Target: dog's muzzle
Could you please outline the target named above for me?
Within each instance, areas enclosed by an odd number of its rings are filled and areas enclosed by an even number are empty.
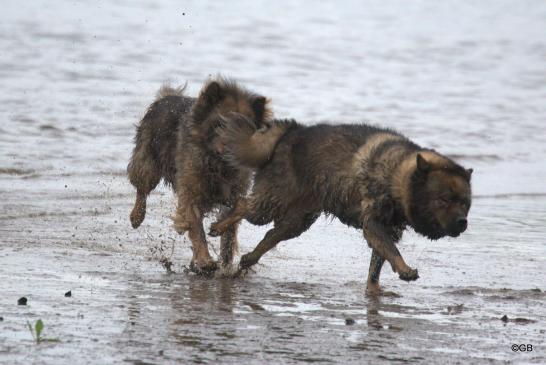
[[[456,219],[456,220],[451,226],[448,233],[450,237],[457,237],[467,229],[468,223],[467,218],[465,217],[460,217]]]

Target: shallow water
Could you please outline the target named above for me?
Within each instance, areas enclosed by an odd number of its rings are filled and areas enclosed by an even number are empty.
[[[546,187],[546,103],[546,3],[528,1],[442,2],[373,1],[312,4],[296,2],[279,7],[270,2],[159,4],[149,1],[107,3],[6,3],[0,16],[0,284],[0,363],[43,363],[216,363],[379,362],[454,363],[545,363]],[[202,279],[183,272],[191,256],[189,242],[173,233],[169,217],[175,208],[171,192],[161,187],[151,197],[145,224],[134,232],[127,219],[134,194],[124,175],[136,124],[162,82],[187,83],[190,95],[196,93],[204,79],[219,72],[236,78],[252,89],[270,97],[277,117],[294,117],[305,122],[328,121],[332,123],[366,121],[396,128],[425,146],[436,148],[472,168],[474,196],[469,229],[459,238],[431,242],[409,232],[399,246],[408,263],[419,269],[420,280],[409,284],[401,281],[386,266],[382,278],[386,293],[379,298],[366,297],[364,284],[370,253],[359,232],[323,218],[299,238],[284,243],[264,257],[254,272],[242,279]],[[244,224],[240,236],[242,252],[250,250],[268,229]],[[43,319],[46,335],[62,342],[34,344],[25,322]],[[158,262],[161,257],[171,257],[176,274],[168,275]],[[513,344],[533,344],[533,352],[512,352]],[[18,297],[28,297],[28,306],[16,306]],[[218,240],[210,239],[213,249],[218,250]]]

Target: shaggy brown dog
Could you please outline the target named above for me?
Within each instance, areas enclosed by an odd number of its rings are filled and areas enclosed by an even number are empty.
[[[240,115],[232,115],[219,134],[232,165],[256,170],[252,194],[247,198],[240,200],[229,215],[211,226],[211,235],[219,235],[244,218],[254,224],[261,225],[274,221],[274,226],[252,252],[242,256],[239,272],[257,263],[261,256],[281,241],[296,237],[308,229],[322,212],[335,216],[349,226],[362,229],[366,240],[373,250],[368,277],[368,289],[379,290],[379,275],[385,259],[402,280],[410,281],[418,279],[418,272],[407,265],[395,245],[401,238],[403,231],[409,226],[422,235],[435,240],[447,235],[455,237],[465,231],[471,200],[470,178],[472,170],[467,170],[446,157],[432,150],[423,149],[400,134],[390,130],[364,125],[318,125],[305,127],[293,121],[274,120],[268,130],[257,130],[249,119]]]
[[[175,228],[180,235],[187,231],[193,247],[193,256],[191,267],[196,271],[205,273],[214,271],[217,266],[210,256],[202,223],[204,216],[216,207],[230,207],[247,192],[250,175],[247,169],[242,169],[228,165],[221,157],[222,147],[215,131],[224,115],[232,112],[241,113],[258,129],[269,119],[266,97],[251,93],[230,80],[220,78],[205,84],[198,97],[193,98],[183,95],[183,89],[161,88],[158,95],[137,127],[134,150],[127,170],[130,182],[137,188],[135,205],[130,215],[131,225],[136,228],[142,223],[145,217],[147,197],[161,179],[174,190],[178,197],[178,205],[174,221]],[[231,263],[233,251],[237,249],[237,226],[233,225],[223,233],[221,240],[221,258],[224,264]]]

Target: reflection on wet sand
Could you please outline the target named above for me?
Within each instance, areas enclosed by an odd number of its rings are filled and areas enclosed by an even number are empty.
[[[477,356],[495,360],[483,350],[492,344],[480,342],[483,323],[500,328],[508,322],[493,314],[481,311],[482,302],[496,301],[496,311],[502,311],[510,301],[526,300],[531,307],[538,307],[546,297],[540,289],[520,291],[471,287],[442,291],[435,288],[436,296],[429,291],[428,305],[414,303],[398,293],[384,290],[380,295],[367,295],[361,286],[335,286],[297,282],[278,282],[263,278],[235,279],[217,278],[207,279],[190,274],[156,276],[150,283],[143,280],[131,280],[130,295],[127,300],[128,323],[120,346],[132,350],[132,360],[146,361],[156,356],[173,361],[211,362],[220,361],[269,361],[273,360],[330,362],[341,356],[349,362],[376,359],[392,362],[423,362],[432,354],[440,358],[462,352],[448,350],[454,346],[475,346]],[[521,319],[511,321],[520,324],[522,333],[532,329],[534,321],[525,322]],[[476,324],[467,323],[461,328],[461,320],[472,319]],[[447,338],[437,338],[435,334],[446,333]],[[462,338],[454,339],[461,331],[466,335]],[[327,342],[329,350],[325,352],[323,347]],[[151,296],[150,287],[156,288]]]

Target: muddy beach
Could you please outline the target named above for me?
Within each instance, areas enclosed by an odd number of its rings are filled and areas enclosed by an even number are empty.
[[[8,3],[0,16],[0,338],[0,364],[125,363],[129,364],[220,363],[311,363],[546,363],[546,163],[546,62],[546,6],[538,2],[501,1],[471,2],[349,2],[307,5],[295,3],[278,8],[268,2],[161,4],[146,0],[129,3]],[[221,72],[270,97],[277,117],[291,116],[305,122],[370,122],[398,129],[422,145],[435,148],[474,169],[473,184],[474,198],[467,231],[461,237],[432,242],[408,231],[399,247],[409,265],[419,268],[420,280],[407,284],[386,267],[381,275],[385,293],[376,299],[365,294],[365,281],[371,252],[359,233],[332,219],[320,218],[306,234],[280,245],[264,257],[254,272],[241,279],[205,279],[184,272],[191,258],[190,243],[171,229],[175,198],[164,186],[150,195],[147,218],[138,230],[132,230],[128,218],[135,194],[124,175],[136,124],[162,82],[188,83],[188,94],[195,94],[206,77]],[[241,252],[249,252],[268,229],[244,224],[240,231]],[[37,343],[26,325],[44,321],[43,338],[56,340]],[[512,351],[512,344],[532,344],[532,351]],[[172,275],[160,264],[162,258],[173,262]],[[219,239],[209,238],[212,250],[219,251]],[[27,298],[27,305],[17,305],[21,297]]]

